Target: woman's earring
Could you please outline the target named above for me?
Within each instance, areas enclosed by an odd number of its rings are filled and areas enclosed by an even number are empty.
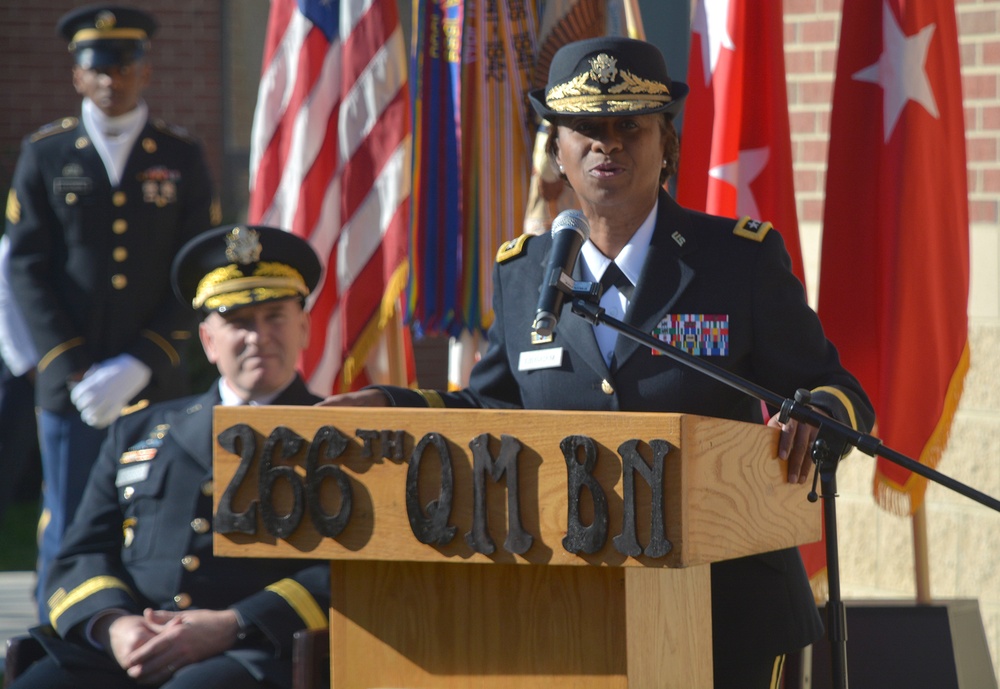
[[[558,167],[560,174],[564,174],[565,172],[564,166],[561,164],[559,164]]]
[[[668,163],[669,162],[665,159],[663,159],[662,163],[662,167],[665,168],[667,167]]]

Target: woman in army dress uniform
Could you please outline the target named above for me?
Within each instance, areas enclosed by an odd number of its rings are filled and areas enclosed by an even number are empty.
[[[646,42],[605,36],[569,44],[554,55],[546,87],[530,94],[534,109],[551,123],[548,153],[576,193],[591,230],[574,271],[574,279],[607,283],[600,304],[609,314],[788,398],[799,388],[811,389],[813,406],[840,421],[868,431],[873,420],[872,408],[856,379],[844,370],[791,270],[790,260],[779,235],[766,223],[709,216],[681,208],[662,188],[677,168],[678,140],[672,122],[688,89],[670,78],[660,51]],[[325,404],[471,407],[688,413],[746,421],[763,422],[761,403],[610,330],[575,316],[566,304],[551,338],[533,338],[533,320],[552,242],[550,235],[521,237],[500,248],[493,277],[495,317],[486,354],[473,370],[468,388],[454,393],[379,387],[328,399]],[[713,655],[716,688],[762,689],[778,683],[783,656],[820,638],[822,625],[796,548],[712,564]],[[791,421],[782,428],[778,455],[788,462],[788,482],[808,480],[807,449],[817,430]],[[531,360],[548,362],[541,369]]]

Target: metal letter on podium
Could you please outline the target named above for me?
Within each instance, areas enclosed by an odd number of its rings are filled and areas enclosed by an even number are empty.
[[[776,458],[778,431],[764,426],[682,414],[367,408],[242,407],[215,408],[215,551],[218,556],[321,559],[331,562],[332,591],[330,624],[331,688],[481,689],[648,688],[708,689],[712,688],[710,563],[815,541],[821,538],[820,509],[806,499],[808,487],[785,482],[785,464]]]

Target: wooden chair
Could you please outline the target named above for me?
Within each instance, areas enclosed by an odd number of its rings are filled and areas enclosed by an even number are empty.
[[[7,641],[3,685],[5,689],[13,682],[17,675],[24,671],[32,664],[43,657],[45,653],[40,643],[28,634],[12,638]]]
[[[330,645],[328,628],[316,630],[301,630],[294,633],[293,638],[293,689],[330,689]]]

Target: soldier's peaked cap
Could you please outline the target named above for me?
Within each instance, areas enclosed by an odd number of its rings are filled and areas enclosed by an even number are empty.
[[[663,55],[655,45],[635,39],[603,36],[569,43],[558,50],[551,60],[547,87],[529,92],[529,99],[538,114],[547,119],[568,116],[589,116],[604,117],[658,113],[663,112],[673,117],[680,111],[682,102],[689,90],[687,85],[669,77]]]
[[[192,239],[181,248],[173,262],[171,275],[174,292],[179,300],[194,309],[206,312],[218,311],[222,312],[269,301],[292,298],[305,299],[318,284],[322,268],[317,254],[306,240],[280,229],[266,226],[237,224],[224,226],[207,231]]]
[[[115,5],[87,5],[70,11],[61,17],[57,24],[57,31],[68,41],[68,48],[80,66],[89,69],[111,66],[124,66],[141,59],[149,48],[149,40],[159,26],[151,14],[138,8]]]

